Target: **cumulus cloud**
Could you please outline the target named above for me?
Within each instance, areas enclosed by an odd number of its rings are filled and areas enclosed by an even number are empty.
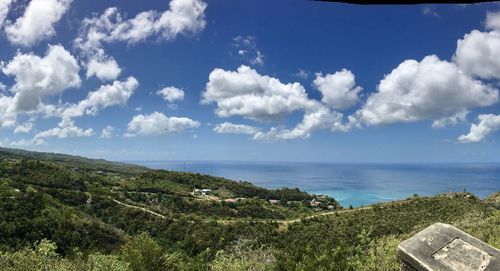
[[[108,139],[112,137],[112,134],[114,130],[114,127],[113,127],[109,125],[107,126],[106,127],[102,129],[101,134],[101,138],[103,138]]]
[[[59,126],[48,130],[37,133],[34,138],[35,140],[50,137],[66,138],[73,137],[89,137],[93,135],[93,129],[91,128],[85,130],[81,128],[76,126],[73,120],[68,119],[64,119],[57,125]]]
[[[120,75],[121,69],[117,63],[114,58],[110,57],[105,58],[101,57],[93,57],[87,64],[86,69],[87,67],[86,77],[89,78],[95,76],[103,81],[114,80]]]
[[[139,84],[135,78],[131,76],[124,81],[115,81],[111,84],[103,85],[95,91],[89,93],[85,99],[76,104],[72,104],[63,108],[60,114],[65,119],[87,115],[95,115],[100,109],[117,105],[125,105]]]
[[[209,76],[209,80],[202,95],[202,103],[208,104],[214,102],[217,106],[215,112],[220,117],[227,117],[238,115],[248,119],[259,121],[273,121],[293,112],[302,111],[304,115],[301,122],[292,128],[271,127],[267,132],[256,127],[225,122],[216,126],[214,130],[219,133],[237,133],[253,135],[253,139],[266,141],[285,140],[300,138],[308,138],[314,131],[322,129],[329,129],[333,131],[345,131],[349,128],[342,124],[343,115],[325,104],[313,99],[309,99],[303,86],[298,83],[291,83],[285,84],[275,78],[259,74],[253,69],[243,65],[235,71],[228,71],[220,69],[214,69]],[[331,80],[318,74],[318,83],[322,88],[327,84],[322,80]],[[353,83],[348,89],[357,93],[361,90],[356,88]],[[349,85],[340,83],[337,85]]]
[[[17,124],[17,115],[22,113],[30,115],[34,118],[38,115],[49,117],[62,117],[61,121],[57,127],[36,134],[33,140],[48,137],[56,137],[60,138],[88,136],[93,136],[93,129],[82,129],[76,126],[72,118],[87,115],[95,115],[99,110],[112,106],[126,104],[133,93],[138,86],[138,82],[134,77],[130,77],[123,81],[117,80],[110,84],[103,85],[96,90],[89,92],[86,98],[77,103],[51,104],[45,101],[48,97],[62,94],[66,89],[80,86],[79,67],[75,58],[60,45],[50,46],[45,56],[41,57],[31,54],[17,54],[9,63],[2,63],[1,67],[4,74],[15,77],[15,84],[9,89],[13,96],[6,96],[0,93],[0,127],[14,127],[14,133],[28,132],[32,131],[33,123]]]
[[[162,113],[154,112],[154,113],[147,115],[140,114],[133,117],[133,119],[129,122],[126,137],[138,135],[160,135],[170,133],[174,133],[181,132],[187,129],[191,128],[195,128],[199,126],[200,122],[184,117],[168,117]]]
[[[79,75],[79,67],[75,58],[60,45],[50,46],[44,58],[31,54],[24,54],[18,53],[8,64],[2,63],[2,70],[4,74],[15,77],[15,84],[10,91],[15,93],[12,106],[14,111],[34,111],[39,110],[44,97],[53,96],[62,93],[65,89],[79,87],[81,82]]]
[[[320,73],[316,73],[316,77],[313,82],[314,86],[322,93],[322,102],[323,102],[331,106],[332,108],[340,110],[349,108],[355,105],[359,99],[359,94],[362,90],[361,86],[356,86],[354,74],[349,70],[344,69],[333,74],[327,74],[324,76]]]
[[[108,8],[100,15],[96,14],[91,17],[85,18],[82,22],[78,37],[74,41],[74,46],[80,50],[87,62],[87,78],[94,75],[102,80],[113,80],[117,78],[121,71],[121,69],[113,58],[106,55],[103,45],[107,43],[120,42],[125,42],[128,44],[133,44],[156,37],[156,39],[173,40],[179,35],[186,35],[198,33],[203,30],[206,24],[205,17],[205,11],[207,4],[201,0],[172,0],[169,4],[169,8],[163,12],[152,10],[141,12],[132,18],[128,19],[115,7]]]
[[[500,128],[500,115],[487,114],[483,114],[478,116],[479,122],[478,124],[473,124],[471,125],[469,133],[464,135],[461,135],[458,139],[460,142],[465,143],[479,142],[485,139],[489,135],[499,130]]]
[[[214,69],[210,74],[206,89],[202,94],[202,103],[208,104],[213,102],[217,104],[216,114],[221,117],[227,117],[239,115],[249,119],[264,121],[276,119],[297,110],[313,110],[317,108],[317,102],[308,99],[306,91],[301,84],[297,83],[282,84],[278,79],[267,76],[258,74],[255,70],[247,66],[242,65],[235,71],[228,71],[221,69]]]
[[[432,128],[443,128],[447,126],[454,125],[460,122],[465,122],[469,111],[465,110],[463,111],[458,112],[454,115],[434,120],[432,124]]]
[[[2,27],[5,20],[9,11],[10,6],[13,1],[11,0],[0,0],[0,28]]]
[[[13,98],[0,94],[0,128],[5,128],[14,126],[16,122],[17,116],[16,112],[12,106],[13,102]]]
[[[314,111],[305,113],[301,122],[291,129],[280,129],[273,126],[268,132],[259,132],[255,133],[253,139],[266,141],[287,140],[310,137],[314,131],[322,129],[329,129],[332,131],[345,131],[347,130],[342,123],[343,118],[343,114],[333,111],[326,107],[321,107]]]
[[[142,12],[130,19],[125,19],[116,7],[106,9],[102,14],[83,19],[81,31],[79,35],[75,41],[75,45],[85,52],[95,52],[97,50],[102,50],[103,43],[108,43],[120,41],[131,44],[143,41],[155,35],[166,40],[171,40],[182,34],[194,34],[203,30],[206,24],[204,14],[207,4],[200,0],[172,0],[169,4],[169,9],[161,13],[157,11],[151,10]]]
[[[156,92],[156,95],[160,96],[166,101],[167,101],[171,103],[178,100],[183,100],[184,98],[184,91],[181,89],[171,86],[170,87],[166,87],[161,89]]]
[[[69,8],[72,1],[70,0],[32,0],[28,5],[22,17],[17,19],[14,24],[7,25],[5,28],[5,32],[8,40],[12,43],[26,46],[30,46],[46,38],[53,36],[55,33],[54,26],[61,18]]]
[[[380,82],[375,93],[369,96],[365,104],[351,117],[351,121],[372,125],[385,124],[400,122],[409,122],[429,119],[434,120],[452,117],[471,108],[488,106],[498,102],[499,96],[498,90],[466,75],[453,63],[441,60],[436,56],[432,55],[425,57],[422,61],[408,60],[403,62]]]
[[[252,135],[257,133],[260,132],[260,129],[256,127],[242,124],[234,124],[229,122],[225,122],[216,125],[213,130],[218,133],[239,134],[248,134]]]
[[[476,30],[464,35],[463,39],[458,40],[454,60],[461,69],[468,74],[486,79],[500,79],[500,12],[487,14],[486,27],[493,31],[487,32],[483,32]]]
[[[33,123],[29,122],[22,124],[17,126],[14,130],[14,133],[27,133],[31,131],[33,127]]]
[[[475,30],[470,33],[465,35],[463,39],[458,40],[454,60],[465,73],[485,79],[500,79],[500,33],[495,31],[487,32],[482,32]]]

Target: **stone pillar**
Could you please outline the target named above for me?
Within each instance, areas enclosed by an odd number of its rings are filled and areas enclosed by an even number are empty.
[[[500,250],[496,249],[448,224],[437,223],[432,225],[408,239],[400,243],[398,247],[398,255],[401,260],[401,271],[500,271]]]

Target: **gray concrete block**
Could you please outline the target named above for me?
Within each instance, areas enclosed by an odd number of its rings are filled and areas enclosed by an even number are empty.
[[[500,250],[488,245],[476,238],[450,225],[441,223],[437,223],[432,225],[408,239],[400,243],[398,247],[398,254],[403,264],[418,271],[500,271]]]

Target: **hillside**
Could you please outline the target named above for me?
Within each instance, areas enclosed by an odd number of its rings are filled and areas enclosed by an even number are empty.
[[[107,161],[100,159],[91,159],[83,157],[64,154],[52,153],[35,152],[17,149],[4,148],[0,147],[0,159],[26,159],[50,161],[51,162],[69,167],[92,170],[105,170],[110,172],[114,172],[127,174],[146,172],[147,168],[135,165]]]
[[[38,270],[45,264],[47,270],[373,270],[399,270],[394,251],[398,242],[435,222],[451,223],[496,247],[500,246],[500,212],[497,208],[498,194],[482,201],[473,195],[464,193],[412,198],[402,201],[374,205],[356,209],[343,209],[333,198],[308,194],[297,189],[268,190],[245,182],[236,182],[222,178],[199,174],[148,169],[143,167],[57,154],[37,153],[18,150],[0,149],[0,252],[0,270]]]
[[[484,203],[485,202],[493,206],[498,209],[500,209],[500,192],[497,192],[493,194],[484,199]]]

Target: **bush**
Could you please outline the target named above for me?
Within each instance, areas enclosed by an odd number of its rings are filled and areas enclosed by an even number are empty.
[[[217,253],[212,265],[212,271],[238,271],[242,270],[253,271],[258,271],[271,270],[276,260],[273,254],[273,250],[270,248],[265,248],[261,246],[255,248],[255,241],[244,239],[239,239],[229,251],[222,250]]]
[[[82,270],[73,263],[63,259],[56,253],[57,245],[49,240],[43,239],[33,248],[28,247],[15,252],[9,252],[0,254],[0,269],[4,271],[57,271]]]
[[[106,255],[99,253],[95,253],[89,255],[87,263],[88,270],[93,271],[126,271],[130,270],[130,264],[121,260],[118,256],[114,255]]]
[[[122,246],[121,251],[121,255],[122,259],[130,263],[131,269],[135,271],[148,271],[165,270],[165,264],[163,255],[164,251],[156,241],[151,238],[149,234],[144,232],[140,234],[131,238],[127,243]]]

